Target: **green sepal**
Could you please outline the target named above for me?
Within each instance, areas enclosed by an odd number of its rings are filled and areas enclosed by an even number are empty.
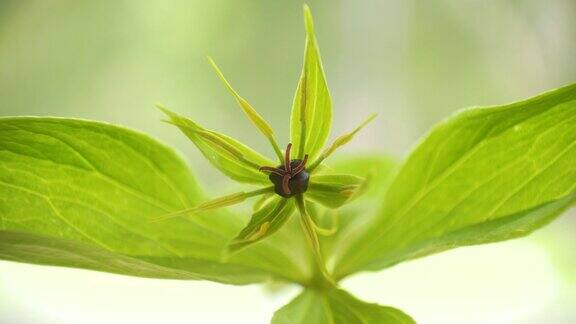
[[[308,190],[305,195],[307,199],[309,199],[329,208],[337,208],[342,206],[360,193],[366,179],[351,175],[315,175],[310,178]]]
[[[366,192],[362,191],[361,199],[379,199],[389,184],[390,179],[393,175],[398,163],[398,159],[394,157],[381,154],[349,154],[345,155],[339,154],[329,161],[329,165],[325,162],[317,169],[316,173],[325,172],[322,174],[334,173],[355,175],[356,176],[366,178]],[[326,170],[320,170],[324,165]],[[313,177],[318,177],[315,173]]]
[[[232,241],[228,247],[228,252],[235,252],[249,245],[257,242],[271,235],[280,229],[284,225],[295,209],[295,205],[293,199],[286,199],[278,196],[268,201],[258,210],[253,214],[248,224]]]
[[[226,175],[236,181],[245,183],[266,184],[270,183],[266,174],[259,171],[259,167],[266,165],[274,165],[274,162],[271,161],[247,146],[232,138],[214,131],[205,129],[188,118],[179,115],[161,106],[157,107],[166,114],[170,118],[169,123],[173,124],[179,128],[198,148],[207,159],[218,169]]]
[[[332,121],[332,105],[328,87],[326,82],[319,51],[314,32],[312,17],[310,10],[307,6],[304,6],[304,10],[306,33],[306,38],[303,70],[299,82],[293,104],[291,116],[291,141],[294,146],[293,149],[298,154],[298,158],[302,158],[305,153],[309,155],[310,160],[314,160],[319,154],[327,139],[330,132]]]

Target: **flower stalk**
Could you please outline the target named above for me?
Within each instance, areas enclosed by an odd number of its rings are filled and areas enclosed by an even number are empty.
[[[327,269],[321,250],[319,241],[314,223],[306,209],[305,203],[302,195],[296,196],[296,201],[300,214],[300,222],[306,238],[312,250],[316,265],[317,272],[313,281],[316,281],[315,285],[322,287],[331,288],[336,287],[336,283],[331,276]]]

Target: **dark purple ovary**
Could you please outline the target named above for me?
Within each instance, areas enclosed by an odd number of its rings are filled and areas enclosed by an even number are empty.
[[[288,190],[290,191],[286,192],[283,183],[284,177],[276,173],[270,173],[269,177],[270,181],[274,184],[274,189],[275,193],[283,197],[288,198],[301,194],[307,191],[310,175],[305,169],[297,174],[289,178],[288,183]],[[292,160],[290,163],[291,169],[294,170],[301,162],[301,160]],[[285,169],[285,166],[279,166],[278,169]]]

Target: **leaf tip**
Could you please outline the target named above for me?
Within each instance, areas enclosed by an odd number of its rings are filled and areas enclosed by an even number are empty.
[[[172,118],[175,117],[176,114],[168,109],[166,106],[161,103],[156,103],[155,106],[156,108],[168,116]]]
[[[311,37],[313,36],[314,27],[312,13],[310,7],[306,4],[303,5],[304,18],[305,26],[307,34]]]
[[[352,132],[352,135],[354,135],[364,128],[366,126],[372,122],[378,115],[377,113],[372,113]]]
[[[208,62],[214,70],[216,70],[217,74],[219,71],[219,69],[216,63],[212,57],[208,55],[207,54],[206,58],[208,61]]]
[[[363,127],[367,125],[373,121],[378,117],[378,113],[371,113],[362,124],[362,128]]]
[[[209,56],[207,56],[207,59],[209,63],[215,72],[218,77],[224,85],[229,92],[233,95],[238,102],[242,105],[243,98],[240,96],[228,81],[221,70],[213,59]]]

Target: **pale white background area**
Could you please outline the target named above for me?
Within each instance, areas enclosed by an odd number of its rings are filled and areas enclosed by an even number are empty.
[[[570,258],[563,255],[562,261],[571,263],[564,269],[572,274],[565,274],[561,265],[556,264],[554,255],[568,252],[576,241],[568,231],[564,231],[573,215],[567,215],[551,226],[526,239],[459,249],[403,264],[377,273],[361,274],[345,281],[342,285],[364,300],[397,307],[407,312],[421,323],[440,324],[508,324],[517,323],[537,324],[542,323],[571,324],[576,318],[575,278],[576,260],[573,251]],[[0,262],[0,323],[59,323],[82,324],[117,323],[244,323],[251,324],[268,323],[274,311],[296,294],[298,289],[292,286],[274,290],[256,285],[237,287],[205,282],[143,279],[79,270]]]

